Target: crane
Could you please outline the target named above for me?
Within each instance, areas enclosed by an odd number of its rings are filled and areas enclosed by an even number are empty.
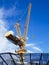
[[[18,34],[19,38],[15,36],[8,32],[6,34],[6,38],[12,41],[14,44],[19,46],[20,48],[20,50],[18,50],[18,53],[25,53],[25,49],[24,48],[26,43],[26,39],[28,30],[28,28],[30,17],[31,8],[32,4],[30,3],[29,5],[27,18],[26,19],[26,23],[24,31],[24,36],[23,38],[20,30],[20,24],[17,22],[15,25],[16,30]]]
[[[24,35],[23,38],[20,30],[20,24],[17,22],[15,25],[16,30],[18,34],[19,38],[10,33],[10,31],[5,34],[7,35],[5,35],[7,39],[13,42],[14,44],[19,46],[21,48],[17,51],[14,51],[20,55],[20,59],[21,65],[24,65],[23,58],[24,60],[24,53],[26,53],[25,47],[26,43],[26,40],[28,29],[29,22],[30,18],[31,8],[32,4],[30,3],[29,5],[27,18],[26,19],[26,23],[24,31]]]

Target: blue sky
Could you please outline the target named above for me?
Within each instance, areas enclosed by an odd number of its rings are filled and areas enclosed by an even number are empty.
[[[0,32],[1,34],[0,35],[3,36],[4,36],[6,32],[10,30],[14,31],[15,36],[16,34],[16,32],[14,26],[17,21],[19,21],[19,22],[22,26],[21,31],[22,29],[22,35],[24,33],[23,30],[25,25],[24,25],[26,21],[26,18],[28,10],[28,6],[30,2],[32,3],[31,16],[30,17],[29,28],[27,38],[28,36],[27,44],[30,44],[30,46],[26,48],[33,52],[35,51],[35,52],[39,52],[39,49],[43,51],[41,52],[49,52],[49,0],[0,0],[0,20],[3,22],[1,23],[0,21],[1,28],[3,27],[4,29],[5,27],[4,32],[1,30]],[[0,46],[4,47],[4,49],[5,50],[2,49],[1,47],[1,52],[2,50],[5,51],[7,51],[5,49],[7,49],[7,47],[10,47],[9,45],[12,44],[10,42],[6,40],[6,42],[5,41],[2,43],[1,40],[0,43],[4,44],[3,43],[5,43],[7,44],[2,45],[0,45]],[[12,49],[14,48],[15,50],[16,48],[17,47],[13,45],[13,46],[10,46],[13,47],[9,49],[11,50]],[[6,46],[5,48],[4,46],[4,45]],[[4,34],[1,33],[3,32]],[[19,20],[20,18],[20,22]],[[3,37],[2,38],[3,40]],[[38,51],[37,50],[38,48]]]

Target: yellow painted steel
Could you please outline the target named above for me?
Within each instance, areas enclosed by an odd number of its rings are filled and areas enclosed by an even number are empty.
[[[22,52],[22,54],[26,53],[26,50],[25,49],[21,49],[17,51],[16,52],[16,53],[21,54]]]
[[[11,34],[13,35],[13,31],[9,31],[4,35],[7,37]]]

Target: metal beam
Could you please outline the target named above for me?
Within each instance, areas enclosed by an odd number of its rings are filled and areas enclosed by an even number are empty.
[[[30,54],[30,65],[32,65],[31,53]]]
[[[20,62],[21,64],[19,65],[24,65],[24,63],[23,54],[21,54],[23,53],[19,54],[20,58]]]
[[[0,57],[6,65],[9,65],[7,63],[1,55],[0,56]]]
[[[24,39],[26,40],[27,35],[28,31],[28,27],[30,18],[31,9],[32,5],[33,4],[29,3],[28,13],[26,21],[26,24],[24,32]]]
[[[13,58],[11,54],[9,54],[14,64],[15,65],[16,65],[16,63]]]
[[[39,61],[39,65],[43,65],[41,64],[42,62],[42,53],[41,53]]]

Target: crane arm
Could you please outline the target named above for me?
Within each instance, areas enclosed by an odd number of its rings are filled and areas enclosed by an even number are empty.
[[[26,21],[26,24],[24,32],[24,39],[26,40],[28,29],[29,22],[30,18],[31,6],[32,4],[30,2],[29,6],[28,13]]]
[[[19,37],[23,37],[21,35],[20,27],[20,24],[18,23],[16,23],[15,27]]]

